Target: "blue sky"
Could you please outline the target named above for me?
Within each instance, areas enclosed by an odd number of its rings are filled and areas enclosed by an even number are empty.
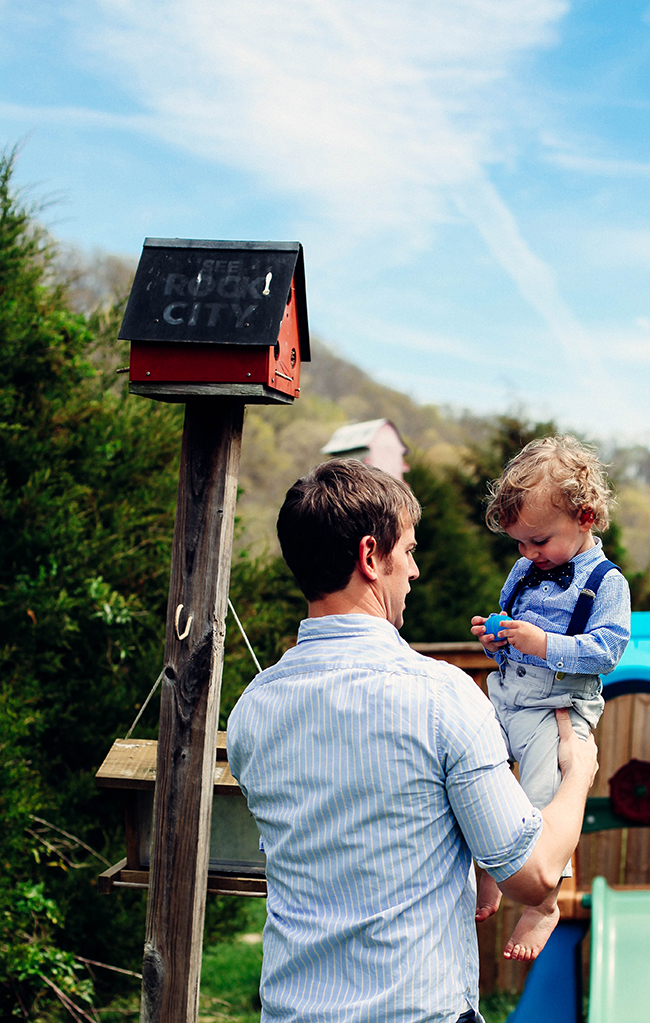
[[[60,200],[47,214],[55,234],[82,246],[138,256],[145,236],[302,241],[305,248],[310,324],[314,333],[379,379],[424,401],[491,414],[518,407],[595,439],[650,442],[650,3],[629,0],[147,0],[0,0],[0,139],[5,146],[26,138],[18,169],[19,182]]]

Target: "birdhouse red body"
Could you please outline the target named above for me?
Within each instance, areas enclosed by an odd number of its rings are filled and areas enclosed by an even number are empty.
[[[310,359],[302,246],[298,243],[198,241],[175,239],[146,239],[119,336],[131,341],[130,391],[167,401],[183,401],[197,395],[232,395],[256,403],[290,403],[299,395],[301,363]]]

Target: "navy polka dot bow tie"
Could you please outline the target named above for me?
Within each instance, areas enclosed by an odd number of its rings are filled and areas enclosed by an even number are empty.
[[[543,580],[551,580],[557,583],[562,589],[566,590],[570,585],[574,576],[575,566],[573,562],[569,562],[542,572],[535,564],[531,564],[525,579],[524,586],[537,587]]]

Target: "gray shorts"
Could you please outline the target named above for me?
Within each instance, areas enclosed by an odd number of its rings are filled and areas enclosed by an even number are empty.
[[[568,708],[574,728],[579,736],[586,740],[591,730],[595,728],[604,708],[601,679],[595,675],[565,674],[560,679],[552,669],[508,661],[504,670],[488,675],[488,692],[504,734],[509,756],[519,764],[520,782],[532,804],[541,810],[550,803],[561,782],[561,774],[558,763],[558,747],[559,739],[555,710],[559,708]]]

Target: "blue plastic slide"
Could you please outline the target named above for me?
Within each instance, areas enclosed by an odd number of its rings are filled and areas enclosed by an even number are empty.
[[[547,944],[528,975],[524,989],[515,1009],[508,1017],[507,1023],[575,1023],[582,1019],[582,987],[581,942],[589,926],[589,920],[561,922],[551,936]]]

